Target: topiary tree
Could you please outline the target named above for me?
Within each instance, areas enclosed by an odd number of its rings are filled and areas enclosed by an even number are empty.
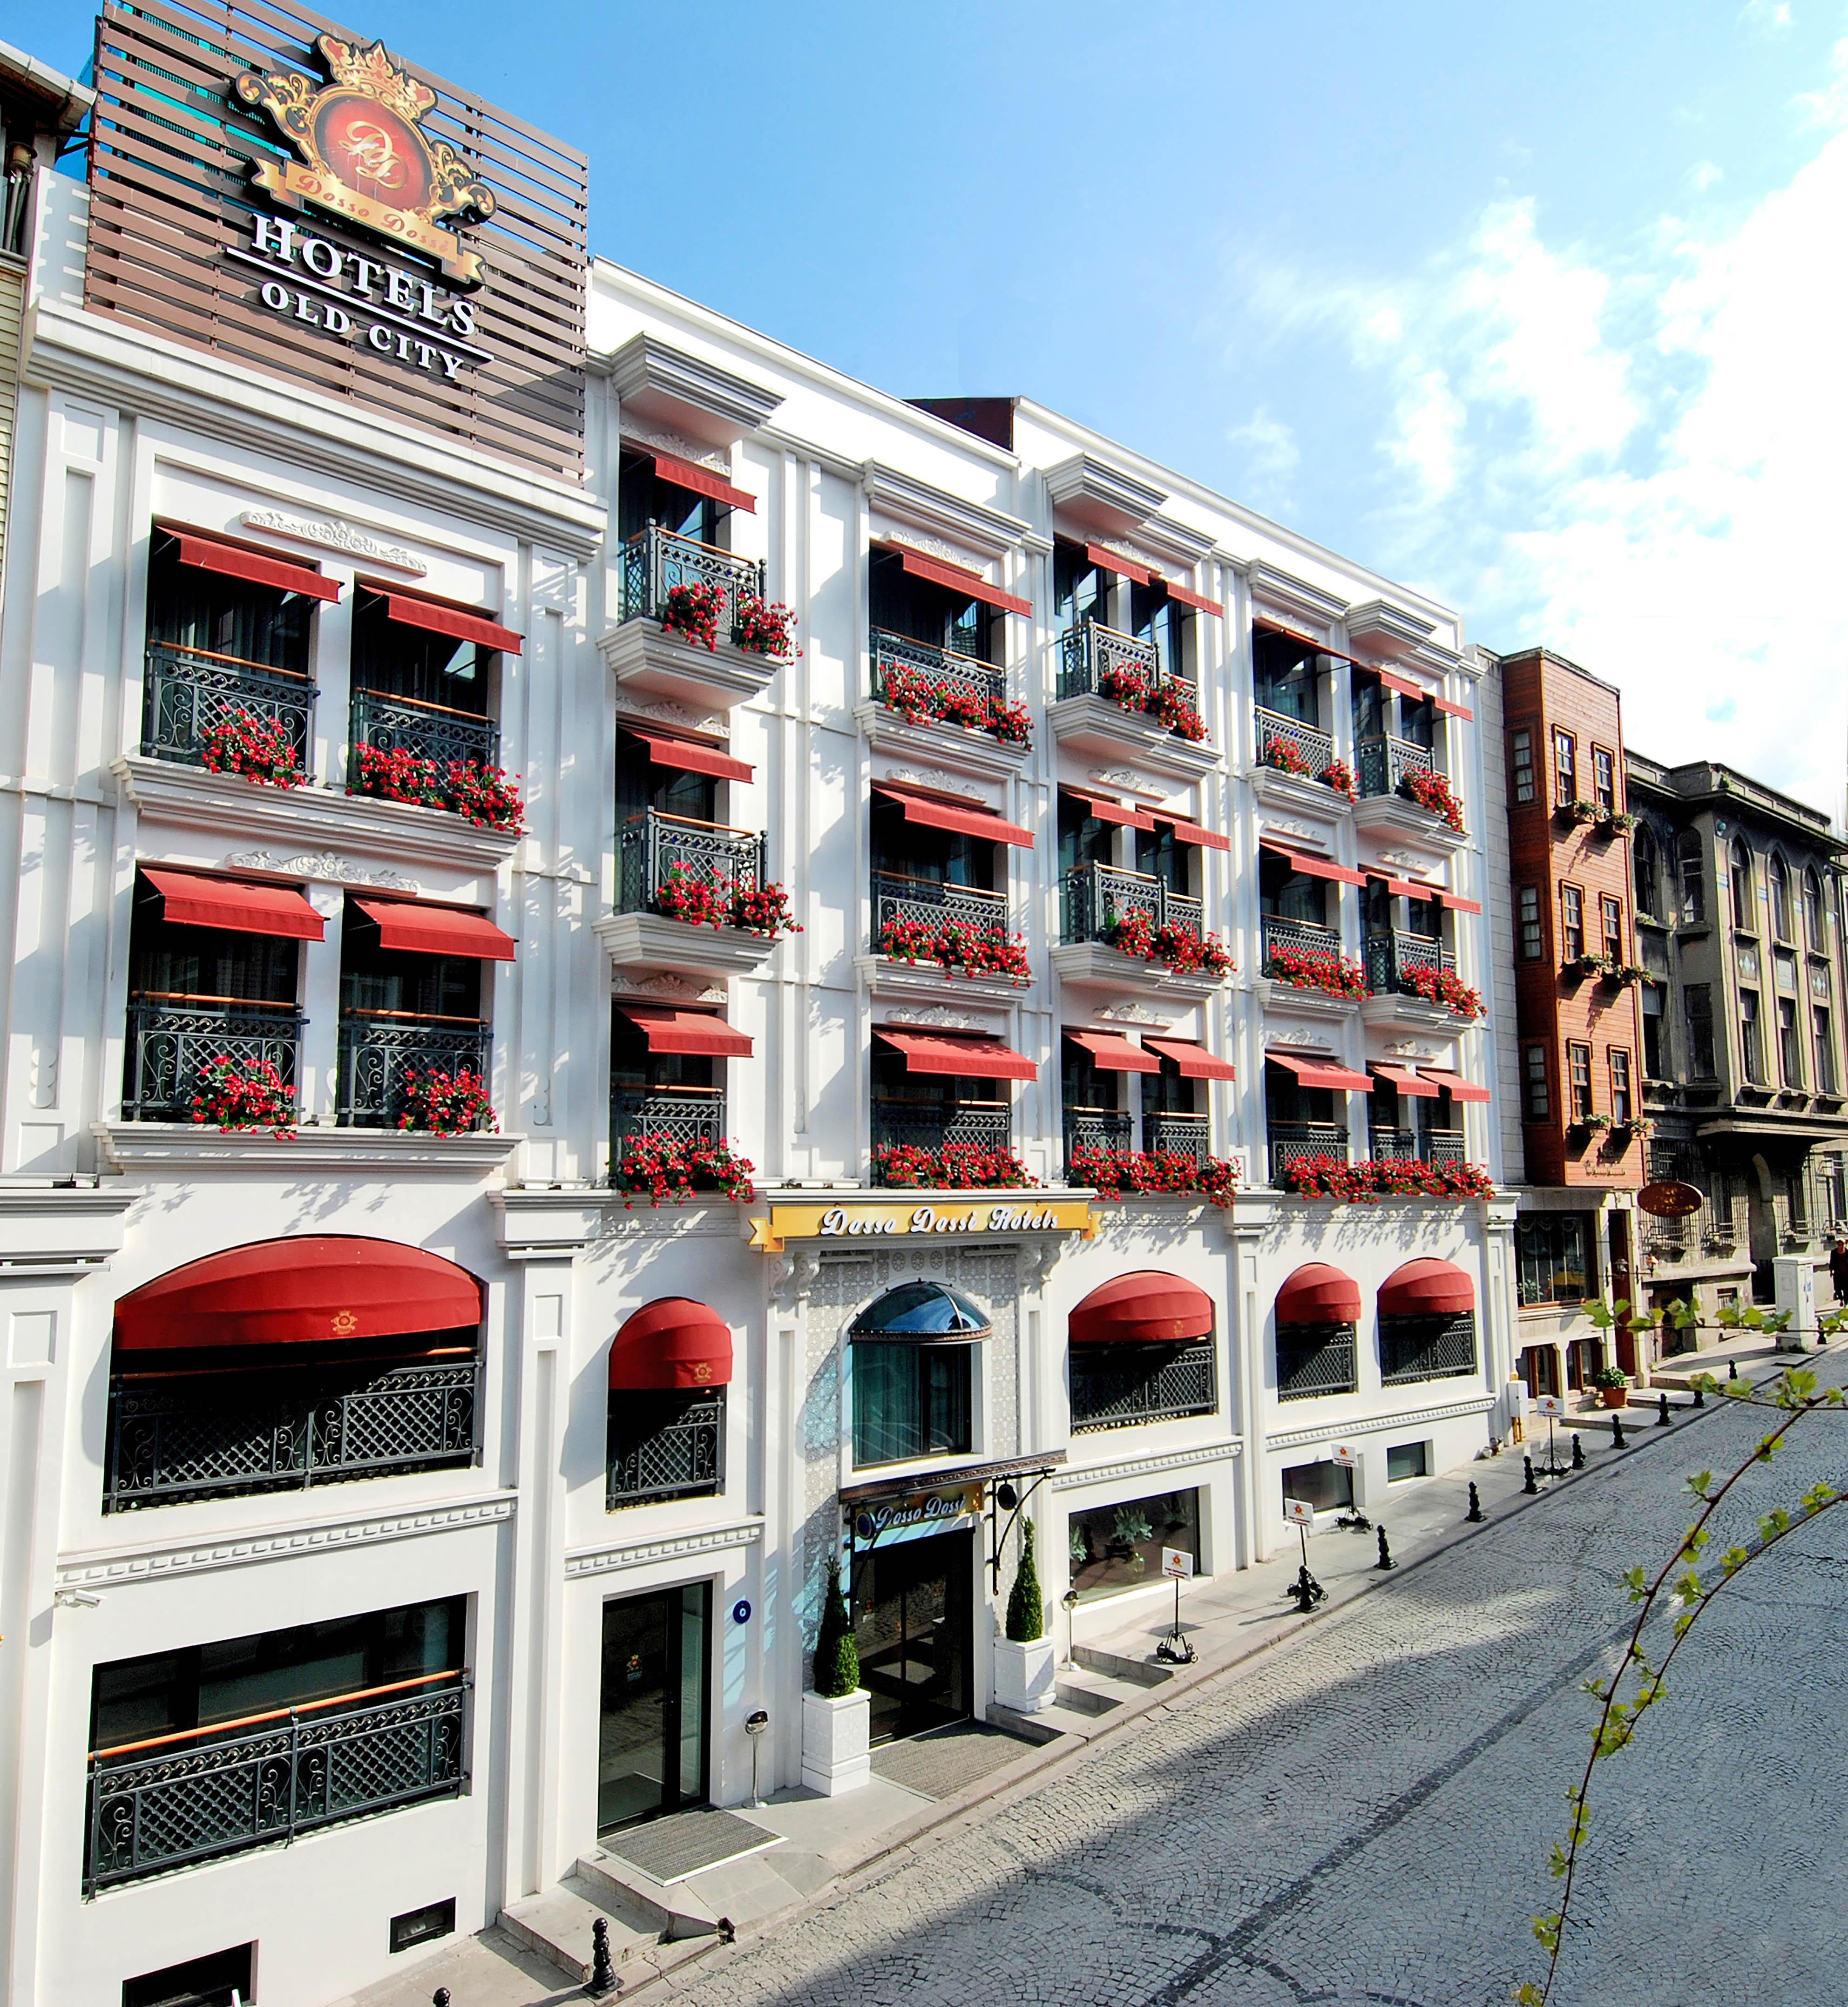
[[[1025,1642],[1039,1641],[1044,1633],[1044,1603],[1035,1561],[1035,1529],[1032,1519],[1023,1520],[1021,1558],[1009,1598],[1006,1618],[1006,1635],[1010,1642]]]
[[[813,1662],[813,1691],[823,1698],[844,1698],[856,1691],[859,1684],[859,1662],[841,1586],[838,1561],[831,1561]]]

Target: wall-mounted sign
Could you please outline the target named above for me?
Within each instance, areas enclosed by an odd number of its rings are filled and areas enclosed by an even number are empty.
[[[880,1541],[890,1545],[898,1534],[922,1534],[947,1527],[982,1511],[982,1490],[981,1486],[919,1494],[906,1498],[867,1502],[849,1512],[850,1526],[856,1544],[865,1547]]]
[[[1687,1218],[1699,1212],[1705,1201],[1703,1193],[1692,1185],[1677,1180],[1661,1180],[1648,1184],[1638,1192],[1635,1202],[1638,1209],[1654,1217],[1673,1219]]]
[[[1095,1232],[1089,1201],[1052,1197],[910,1203],[881,1194],[831,1197],[824,1201],[771,1202],[766,1214],[752,1217],[750,1247],[764,1251],[781,1251],[788,1240],[856,1240],[940,1236],[977,1238],[1074,1231],[1088,1240]]]

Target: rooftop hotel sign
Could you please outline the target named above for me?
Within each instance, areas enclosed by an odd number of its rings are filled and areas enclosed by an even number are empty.
[[[815,1197],[774,1190],[765,1194],[768,1208],[749,1216],[751,1247],[778,1253],[790,1241],[857,1243],[939,1238],[972,1240],[1013,1238],[1028,1234],[1077,1233],[1088,1240],[1095,1231],[1089,1197],[1053,1192],[1009,1193],[998,1198],[965,1193],[855,1193]]]

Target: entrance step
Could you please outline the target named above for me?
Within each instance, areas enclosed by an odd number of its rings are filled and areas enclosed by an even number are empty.
[[[601,1851],[594,1855],[578,1858],[575,1876],[611,1913],[631,1918],[642,1928],[653,1931],[659,1942],[669,1942],[693,1937],[721,1935],[728,1920],[711,1906],[689,1882],[662,1882],[626,1861]]]
[[[1173,1669],[1146,1660],[1133,1658],[1088,1645],[1077,1645],[1071,1650],[1074,1671],[1084,1670],[1144,1688],[1162,1684],[1174,1677]]]
[[[524,1899],[500,1910],[498,1924],[519,1943],[552,1964],[579,1984],[588,1981],[591,1969],[593,1925],[599,1916],[607,1921],[612,1959],[619,1968],[658,1943],[661,1934],[658,1925],[637,1921],[633,1912],[604,1899],[598,1887],[580,1875],[571,1875],[549,1890]]]

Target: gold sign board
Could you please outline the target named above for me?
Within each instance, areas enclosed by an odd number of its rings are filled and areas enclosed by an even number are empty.
[[[1076,1232],[1088,1240],[1095,1231],[1089,1200],[1066,1197],[947,1198],[940,1194],[926,1201],[855,1196],[788,1203],[773,1200],[767,1215],[752,1217],[750,1246],[762,1251],[780,1252],[788,1241],[886,1240],[936,1236],[960,1237],[1006,1237],[1035,1233]]]

